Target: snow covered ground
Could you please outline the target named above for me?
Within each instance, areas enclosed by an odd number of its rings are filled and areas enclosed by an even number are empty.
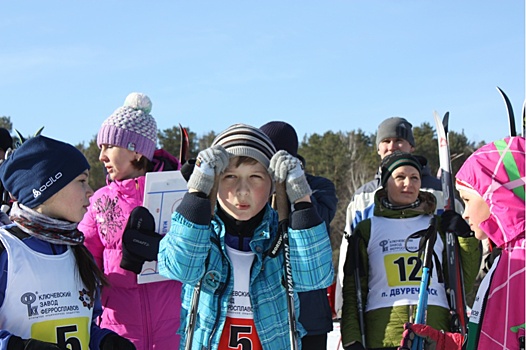
[[[340,333],[340,325],[339,321],[335,321],[334,323],[333,321],[333,331],[328,334],[327,350],[343,350],[343,348],[341,344],[340,343],[341,338]]]

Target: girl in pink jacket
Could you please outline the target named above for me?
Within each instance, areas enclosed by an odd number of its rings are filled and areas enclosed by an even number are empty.
[[[154,155],[157,141],[157,127],[154,118],[149,114],[151,110],[151,102],[147,95],[133,92],[127,97],[123,106],[119,108],[103,122],[97,137],[97,143],[101,150],[99,158],[104,165],[107,172],[107,185],[95,192],[90,201],[90,206],[79,227],[86,237],[85,244],[106,276],[110,285],[102,289],[102,300],[103,310],[101,325],[131,340],[139,350],[160,349],[158,350],[172,349],[174,345],[179,343],[179,337],[176,333],[179,327],[181,283],[173,280],[143,284],[137,284],[137,273],[121,268],[121,263],[123,254],[122,237],[131,212],[135,208],[143,204],[145,178],[145,172],[159,168]],[[180,167],[177,160],[172,165],[176,170]]]
[[[468,158],[456,175],[457,188],[466,206],[463,217],[467,220],[476,237],[481,240],[487,238],[502,251],[481,283],[472,310],[468,326],[467,340],[457,333],[441,332],[424,325],[407,325],[400,349],[411,348],[411,333],[415,333],[427,340],[426,348],[447,349],[502,349],[515,350],[524,349],[525,323],[525,139],[521,137],[510,137],[486,145],[480,148]]]

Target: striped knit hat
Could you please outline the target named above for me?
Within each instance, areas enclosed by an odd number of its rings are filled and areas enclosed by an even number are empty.
[[[123,106],[115,110],[103,123],[99,131],[97,138],[97,144],[100,148],[102,144],[113,145],[137,152],[152,161],[157,141],[157,126],[154,118],[150,115],[152,103],[148,96],[144,94],[134,92],[127,96]]]
[[[255,159],[267,168],[269,167],[270,160],[276,151],[272,142],[268,136],[259,129],[249,125],[243,124],[234,124],[219,134],[214,140],[212,145],[221,145],[231,154],[235,156],[246,156]]]
[[[382,160],[381,167],[381,181],[382,187],[386,187],[387,182],[394,170],[401,166],[408,165],[413,167],[417,169],[421,176],[422,169],[421,165],[417,158],[409,153],[398,150],[388,155]]]

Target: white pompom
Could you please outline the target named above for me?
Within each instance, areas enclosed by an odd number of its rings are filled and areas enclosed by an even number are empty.
[[[152,107],[152,103],[149,97],[146,95],[142,93],[133,92],[128,95],[125,100],[124,105],[124,106],[128,106],[134,108],[132,109],[141,110],[148,114],[151,112]]]

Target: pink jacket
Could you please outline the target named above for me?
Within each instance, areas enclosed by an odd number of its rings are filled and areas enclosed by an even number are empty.
[[[89,210],[78,227],[85,235],[85,244],[94,256],[97,263],[103,270],[111,286],[103,288],[102,295],[103,314],[101,323],[101,327],[108,328],[129,339],[133,342],[138,350],[158,349],[159,350],[172,349],[175,344],[179,344],[179,337],[176,333],[180,325],[181,289],[181,283],[177,281],[168,281],[137,285],[137,274],[120,268],[120,263],[122,255],[122,234],[132,209],[143,203],[145,176],[136,178],[122,181],[115,181],[100,189],[91,197]]]
[[[468,158],[455,177],[460,180],[469,184],[481,195],[490,207],[491,216],[479,226],[487,235],[490,240],[503,250],[491,280],[483,311],[478,345],[478,349],[519,349],[518,336],[524,335],[525,313],[525,171],[525,141],[523,137],[511,137],[481,147]],[[476,335],[467,333],[470,338]]]

